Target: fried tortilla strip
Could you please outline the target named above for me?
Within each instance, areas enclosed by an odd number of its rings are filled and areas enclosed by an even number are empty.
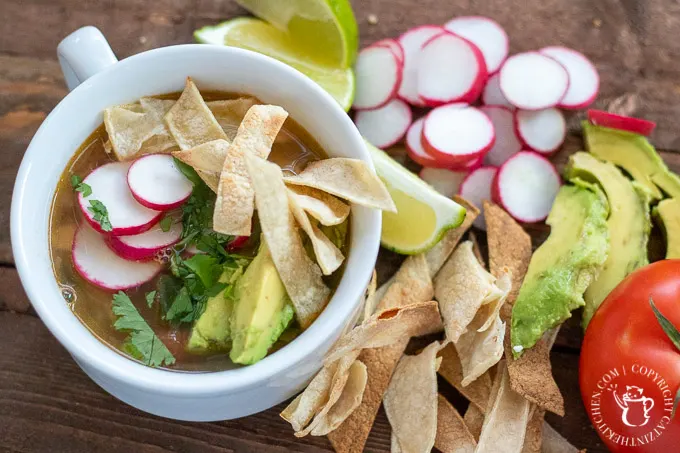
[[[173,151],[172,155],[193,168],[201,178],[210,188],[213,192],[217,193],[221,171],[229,148],[229,142],[223,139],[219,139],[204,143],[188,150],[181,150]]]
[[[449,344],[440,351],[440,355],[443,359],[439,370],[439,374],[475,406],[479,409],[481,413],[485,412],[492,386],[492,381],[488,373],[484,373],[466,386],[462,386],[463,376],[462,365],[454,344]]]
[[[543,438],[543,428],[545,411],[541,409],[538,409],[531,405],[535,409],[531,415],[526,430],[523,448],[521,453],[541,453],[542,442]]]
[[[326,358],[324,362],[329,363],[340,359],[346,354],[363,349],[386,347],[399,342],[404,339],[431,334],[442,330],[442,326],[437,301],[415,303],[402,307],[386,309],[376,314],[354,329],[340,339]]]
[[[151,117],[155,123],[159,125],[154,135],[143,143],[139,155],[157,153],[167,153],[179,148],[176,142],[170,133],[164,122],[164,117],[177,101],[164,99],[158,99],[150,97],[142,97],[139,102],[145,113]]]
[[[191,78],[187,78],[185,87],[180,97],[165,116],[165,123],[181,150],[185,150],[193,148],[206,142],[219,139],[229,140],[203,99],[198,89]]]
[[[544,421],[543,428],[543,442],[541,448],[541,453],[579,453],[579,449],[575,447],[549,424]]]
[[[303,186],[297,186],[291,185],[287,187],[293,194],[297,202],[306,212],[317,220],[323,225],[330,226],[341,224],[346,220],[350,212],[350,206],[337,198],[323,191]]]
[[[466,425],[464,420],[453,406],[439,393],[438,397],[437,430],[434,447],[443,453],[474,453],[477,443],[473,435]]]
[[[505,332],[505,323],[503,323],[497,314],[495,320],[491,327],[485,331],[479,332],[475,329],[475,321],[470,325],[473,327],[463,334],[455,344],[458,354],[461,359],[461,365],[463,373],[463,378],[461,383],[464,387],[469,385],[493,366],[497,364],[503,356],[504,349],[503,344]]]
[[[385,185],[373,171],[362,160],[345,158],[331,158],[310,163],[300,174],[284,178],[287,184],[298,185],[314,188],[360,205],[396,213],[396,207]]]
[[[468,406],[468,407],[465,413],[464,418],[465,423],[468,429],[472,434],[475,440],[478,441],[481,433],[485,417],[484,413],[476,405],[472,404]]]
[[[405,306],[418,302],[431,300],[434,295],[434,290],[433,283],[430,276],[431,273],[425,257],[421,254],[407,257],[394,277],[392,283],[386,291],[384,296],[380,301],[379,309],[382,309]]]
[[[357,321],[357,325],[361,324],[371,317],[375,311],[375,309],[379,300],[377,296],[377,272],[374,270],[366,292],[366,296],[364,304],[364,309],[362,314]]]
[[[256,99],[252,97],[240,97],[242,98],[223,100],[207,101],[206,104],[225,133],[229,141],[232,141],[236,136],[239,124],[242,122],[247,112],[250,108],[258,103]]]
[[[447,341],[457,342],[474,318],[481,306],[496,301],[501,293],[494,283],[496,279],[483,268],[473,253],[471,241],[466,241],[457,248],[434,279],[435,296],[439,303],[445,327]]]
[[[246,152],[245,157],[247,171],[251,179],[263,234],[270,250],[273,261],[295,309],[297,319],[303,329],[307,328],[321,312],[327,303],[330,295],[330,289],[324,284],[320,267],[308,257],[301,240],[297,226],[290,210],[280,167]]]
[[[477,447],[476,453],[514,453],[521,452],[524,442],[527,424],[529,419],[530,403],[512,390],[505,362],[500,362],[493,389],[498,391],[492,392],[492,396]]]
[[[419,354],[414,356],[403,356],[396,367],[383,401],[387,416],[402,452],[407,453],[429,452],[434,446],[437,430],[438,395],[436,374],[439,361],[437,354],[442,345],[438,342],[433,342]]]
[[[330,275],[339,268],[344,260],[344,255],[322,231],[316,226],[311,223],[306,213],[298,203],[296,194],[289,190],[287,192],[290,208],[298,224],[307,235],[311,241],[316,260],[324,275]]]
[[[441,240],[428,251],[424,254],[430,269],[431,277],[434,278],[448,259],[460,241],[462,237],[472,225],[473,222],[479,214],[479,210],[472,204],[463,198],[458,196],[454,196],[454,201],[462,206],[466,209],[466,216],[463,222],[459,227],[447,232]]]
[[[253,211],[253,201],[254,193],[250,178],[246,170],[245,157],[249,155],[265,159],[269,156],[275,138],[289,114],[279,106],[256,105],[249,110],[239,128],[235,138],[229,147],[221,171],[213,220],[213,229],[222,234],[238,236],[249,236],[251,232]],[[287,200],[285,189],[282,197]]]

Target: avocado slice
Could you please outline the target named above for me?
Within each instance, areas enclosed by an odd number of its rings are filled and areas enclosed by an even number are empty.
[[[612,163],[601,161],[586,152],[578,152],[571,156],[566,173],[568,178],[579,178],[585,181],[598,184],[603,190],[607,198],[609,206],[609,216],[607,220],[610,242],[610,251],[600,274],[589,286],[584,294],[585,304],[583,315],[583,327],[586,327],[597,309],[610,292],[631,272],[649,263],[647,255],[647,245],[651,228],[649,205],[651,196],[647,190],[637,183],[630,180]]]
[[[208,299],[204,312],[194,324],[191,333],[187,346],[187,350],[194,352],[223,351],[229,351],[231,344],[231,318],[233,307],[233,301],[225,295],[227,287],[216,295]],[[243,274],[242,269],[226,269],[218,280],[222,283],[232,284]]]
[[[551,226],[550,236],[533,254],[527,273],[512,311],[511,332],[511,341],[515,357],[519,357],[525,349],[533,347],[546,331],[558,325],[570,317],[573,310],[584,305],[583,295],[586,289],[597,276],[606,260],[609,249],[609,234],[607,226],[608,206],[605,196],[596,185],[574,178],[571,185],[564,185],[558,193],[546,223]]]
[[[583,128],[585,140],[588,151],[600,159],[610,162],[624,169],[636,181],[647,189],[655,201],[664,197],[661,190],[672,197],[680,199],[680,178],[669,170],[654,148],[644,136],[630,132],[593,125],[587,121],[583,121]]]
[[[230,357],[233,362],[241,364],[252,364],[264,358],[268,351],[290,324],[294,316],[293,307],[277,271],[265,241],[263,239],[258,253],[236,285],[234,310],[231,320],[232,348],[230,352]]]
[[[667,244],[666,255],[666,259],[680,259],[680,200],[676,199],[667,199],[660,202],[654,209],[654,216],[658,223],[663,229]]]

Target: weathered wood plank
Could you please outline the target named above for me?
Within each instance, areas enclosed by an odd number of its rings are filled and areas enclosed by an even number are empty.
[[[5,311],[10,311],[22,313],[32,312],[32,308],[20,282],[16,269],[8,267],[0,267],[0,288],[4,288],[0,295],[0,312]]]

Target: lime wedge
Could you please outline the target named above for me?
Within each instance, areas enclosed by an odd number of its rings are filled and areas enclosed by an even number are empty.
[[[243,17],[230,20],[214,26],[207,26],[195,31],[194,36],[197,41],[201,43],[232,46],[254,51],[271,57],[290,65],[316,82],[330,94],[347,111],[351,107],[353,100],[355,83],[353,71],[349,69],[337,69],[313,64],[299,48],[296,42],[287,34],[261,20],[249,17]]]
[[[295,42],[297,47],[317,64],[327,66],[339,68],[347,68],[351,67],[356,56],[358,44],[358,28],[349,0],[235,0],[239,4],[258,17],[268,22],[278,29],[289,34]]]
[[[435,245],[448,230],[458,227],[464,221],[466,210],[454,201],[438,193],[430,186],[391,158],[385,153],[366,142],[378,175],[385,183],[397,207],[398,213],[383,212],[383,220],[381,242],[384,247],[400,254],[412,255],[426,251]]]

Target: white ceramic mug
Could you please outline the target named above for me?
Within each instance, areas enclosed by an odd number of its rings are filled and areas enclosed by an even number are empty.
[[[58,55],[70,92],[53,110],[38,130],[24,156],[14,188],[11,213],[11,235],[16,266],[27,294],[43,322],[93,380],[112,395],[144,411],[171,418],[196,421],[216,421],[244,416],[270,408],[297,393],[321,366],[323,357],[344,330],[349,327],[359,312],[364,292],[373,270],[379,246],[381,219],[379,211],[354,206],[352,210],[351,241],[344,275],[331,301],[317,320],[293,342],[254,365],[219,372],[201,373],[177,372],[147,367],[124,356],[98,341],[73,314],[62,297],[53,272],[48,249],[48,230],[50,207],[56,187],[68,161],[80,145],[102,121],[102,110],[108,106],[131,102],[145,96],[181,91],[187,76],[191,76],[200,89],[214,89],[253,95],[267,103],[280,105],[317,140],[330,156],[358,158],[373,166],[360,135],[348,116],[322,88],[294,69],[266,56],[236,48],[208,45],[181,45],[152,50],[118,61],[100,31],[93,27],[84,27],[65,38],[58,47]]]

